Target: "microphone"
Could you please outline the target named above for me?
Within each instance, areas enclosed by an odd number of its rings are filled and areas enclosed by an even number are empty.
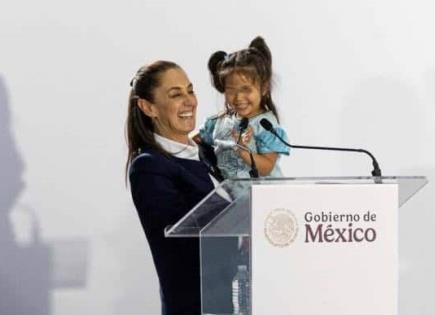
[[[242,118],[237,129],[239,133],[239,135],[236,143],[234,143],[234,140],[224,140],[218,139],[214,140],[214,145],[218,148],[224,148],[224,149],[228,148],[232,148],[235,146],[233,145],[239,146],[241,138],[243,133],[247,128],[249,123],[249,119],[245,117],[243,118]]]
[[[251,163],[251,169],[249,172],[250,177],[253,178],[257,178],[259,177],[258,172],[255,161],[253,157],[253,155],[250,149],[246,147],[239,144],[243,133],[247,128],[249,123],[249,119],[247,117],[243,117],[239,125],[239,134],[236,146],[245,150],[249,152],[250,159]]]
[[[249,123],[249,119],[245,117],[243,117],[239,125],[239,136],[237,142],[237,144],[239,144],[241,139],[242,134],[247,128]]]
[[[340,151],[357,152],[367,154],[372,160],[373,169],[371,173],[373,177],[381,177],[382,173],[378,163],[374,156],[368,151],[363,149],[342,148],[332,147],[308,146],[296,145],[292,145],[288,143],[277,134],[273,126],[270,121],[265,118],[260,120],[261,126],[265,129],[270,132],[277,137],[280,141],[286,145],[291,148],[302,149],[328,150],[335,151]]]

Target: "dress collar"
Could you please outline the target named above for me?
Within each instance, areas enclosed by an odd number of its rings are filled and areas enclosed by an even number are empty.
[[[183,144],[169,139],[154,133],[155,140],[162,148],[173,156],[179,158],[194,160],[199,160],[199,152],[197,144],[193,140],[189,138],[189,144]]]

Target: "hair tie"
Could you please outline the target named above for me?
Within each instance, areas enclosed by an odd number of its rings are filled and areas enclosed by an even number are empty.
[[[232,54],[225,54],[225,56],[223,60],[226,64],[228,61],[229,61]]]
[[[132,78],[130,82],[130,86],[133,88],[136,82],[136,76]]]

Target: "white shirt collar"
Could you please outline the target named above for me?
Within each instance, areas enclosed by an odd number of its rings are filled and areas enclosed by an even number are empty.
[[[188,159],[195,160],[199,160],[199,152],[197,144],[193,140],[189,138],[189,144],[183,144],[169,139],[154,133],[154,137],[157,143],[166,151],[172,155],[178,158]]]

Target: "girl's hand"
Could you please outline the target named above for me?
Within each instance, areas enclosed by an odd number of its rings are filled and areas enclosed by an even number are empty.
[[[239,144],[244,146],[247,147],[247,146],[251,140],[253,135],[253,129],[250,125],[242,134],[240,138]],[[239,133],[235,130],[234,130],[231,132],[235,142],[237,142],[239,139]]]
[[[202,143],[202,139],[199,132],[197,132],[192,138],[192,139],[195,143],[200,144]]]

